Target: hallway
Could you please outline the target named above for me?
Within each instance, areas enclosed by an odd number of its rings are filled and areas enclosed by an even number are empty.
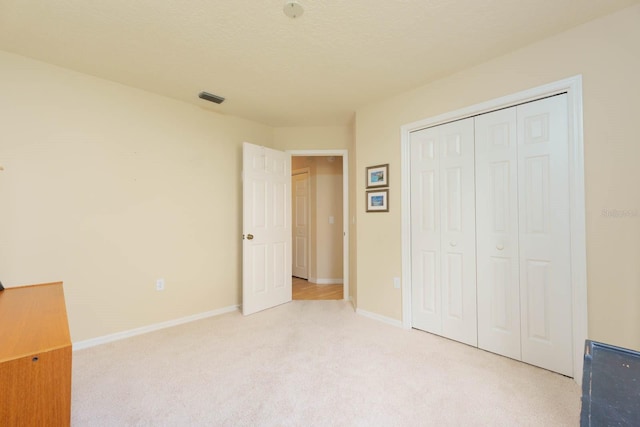
[[[304,279],[293,277],[292,280],[292,300],[338,300],[343,299],[343,284],[319,285],[311,283]]]

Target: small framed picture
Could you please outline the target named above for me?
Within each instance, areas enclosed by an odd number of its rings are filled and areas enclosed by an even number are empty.
[[[385,187],[389,187],[389,178],[388,174],[389,168],[389,164],[385,164],[383,165],[379,165],[368,167],[366,169],[366,181],[367,185],[366,188]]]
[[[371,190],[366,192],[366,212],[389,212],[388,199],[389,189],[383,189],[381,190]]]

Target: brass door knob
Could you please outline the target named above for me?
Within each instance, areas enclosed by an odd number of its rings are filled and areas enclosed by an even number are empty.
[[[247,237],[248,240],[253,240],[254,236],[252,234],[248,234]]]

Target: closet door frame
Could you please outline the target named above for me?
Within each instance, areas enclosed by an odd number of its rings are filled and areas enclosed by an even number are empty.
[[[574,379],[578,384],[582,384],[583,353],[584,343],[588,334],[585,213],[584,156],[582,97],[582,76],[578,75],[573,77],[492,100],[401,126],[402,224],[402,296],[403,328],[412,329],[411,300],[411,243],[410,190],[411,186],[410,169],[410,136],[411,132],[488,112],[563,93],[567,93],[569,141],[569,166],[571,258],[572,318],[573,354],[573,371]]]

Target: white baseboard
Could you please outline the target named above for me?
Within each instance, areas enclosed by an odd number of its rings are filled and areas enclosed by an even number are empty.
[[[403,324],[402,321],[384,316],[357,308],[356,309],[356,313],[363,316],[376,320],[380,321],[382,322],[396,327],[403,328]]]
[[[309,277],[308,282],[320,285],[326,285],[343,284],[344,282],[342,278],[333,279],[327,278],[310,278]]]
[[[238,305],[227,307],[168,321],[158,323],[142,327],[90,339],[73,343],[72,347],[73,351],[80,350],[139,335],[195,321],[224,314],[235,311],[239,309]]]

